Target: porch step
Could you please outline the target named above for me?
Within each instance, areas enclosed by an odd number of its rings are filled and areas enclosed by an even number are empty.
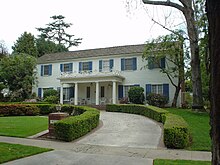
[[[87,105],[94,108],[95,108],[99,110],[106,110],[106,105]]]

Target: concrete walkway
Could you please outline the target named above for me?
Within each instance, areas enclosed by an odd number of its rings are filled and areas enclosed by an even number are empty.
[[[45,140],[21,138],[5,137],[0,137],[0,141],[3,142],[21,144],[55,149],[53,151],[5,163],[7,165],[26,165],[31,164],[36,165],[40,164],[44,165],[64,165],[62,164],[69,165],[109,165],[113,164],[120,165],[118,164],[127,165],[153,165],[153,159],[175,159],[196,160],[211,161],[211,153],[209,152],[190,151],[178,150],[170,150],[162,147],[160,142],[161,132],[160,126],[155,122],[147,118],[141,116],[128,114],[101,112],[101,118],[103,125],[95,131],[84,137],[76,141],[70,142],[63,142],[52,140]]]

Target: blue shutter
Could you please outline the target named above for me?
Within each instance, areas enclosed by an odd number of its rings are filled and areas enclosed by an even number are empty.
[[[135,56],[133,59],[133,70],[137,70],[137,58]]]
[[[164,69],[165,67],[165,57],[161,58],[160,64],[161,62],[161,68]]]
[[[79,62],[79,74],[82,70],[82,62]]]
[[[150,92],[151,94],[151,84],[146,84],[146,97]]]
[[[112,59],[109,60],[110,66],[110,70],[112,73],[113,66],[114,68],[114,60]]]
[[[119,100],[121,98],[123,98],[123,85],[118,85],[118,96]]]
[[[70,98],[73,98],[74,96],[74,87],[70,87],[69,90]]]
[[[102,60],[99,60],[99,72],[102,72]]]
[[[38,88],[38,97],[41,98],[42,96],[42,88]]]
[[[121,59],[121,71],[124,71],[125,69],[125,59]]]
[[[63,72],[63,64],[60,64],[60,71]]]
[[[43,76],[43,71],[44,67],[45,66],[41,65],[41,76]]]
[[[169,100],[169,84],[163,84],[163,95],[167,97]]]
[[[89,71],[92,72],[92,61],[90,61],[89,64]]]
[[[140,87],[140,84],[135,84],[132,86],[136,86]]]
[[[53,75],[52,74],[52,64],[50,64],[49,67],[49,76]]]
[[[73,72],[73,63],[69,63],[69,72]]]

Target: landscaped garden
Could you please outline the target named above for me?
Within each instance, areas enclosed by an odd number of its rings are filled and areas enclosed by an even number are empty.
[[[51,149],[42,148],[30,146],[28,146],[17,144],[12,144],[4,143],[0,142],[0,163],[2,163],[25,157],[37,154],[44,152],[51,151]]]
[[[154,165],[211,165],[211,162],[207,161],[200,161],[184,160],[171,160],[159,159],[155,159],[154,161]]]

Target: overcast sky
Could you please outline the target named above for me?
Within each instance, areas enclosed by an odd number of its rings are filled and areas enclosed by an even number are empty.
[[[148,5],[145,10],[138,4],[134,3],[129,11],[124,0],[86,0],[82,1],[78,0],[7,0],[1,2],[1,8],[0,13],[1,17],[0,36],[0,40],[4,40],[10,52],[11,52],[11,47],[21,34],[26,31],[32,33],[35,37],[39,34],[35,27],[45,27],[47,23],[52,22],[51,16],[56,15],[62,15],[66,17],[65,22],[74,24],[68,30],[68,34],[74,34],[76,37],[83,38],[82,43],[77,47],[71,48],[71,50],[98,48],[116,46],[135,44],[143,44],[147,39],[158,37],[156,36],[170,33],[161,27],[155,24],[151,20],[151,16],[164,23],[164,16],[172,15],[172,17],[165,23],[175,29],[175,25],[183,22],[181,15],[173,9],[171,10],[167,8],[160,8]]]

